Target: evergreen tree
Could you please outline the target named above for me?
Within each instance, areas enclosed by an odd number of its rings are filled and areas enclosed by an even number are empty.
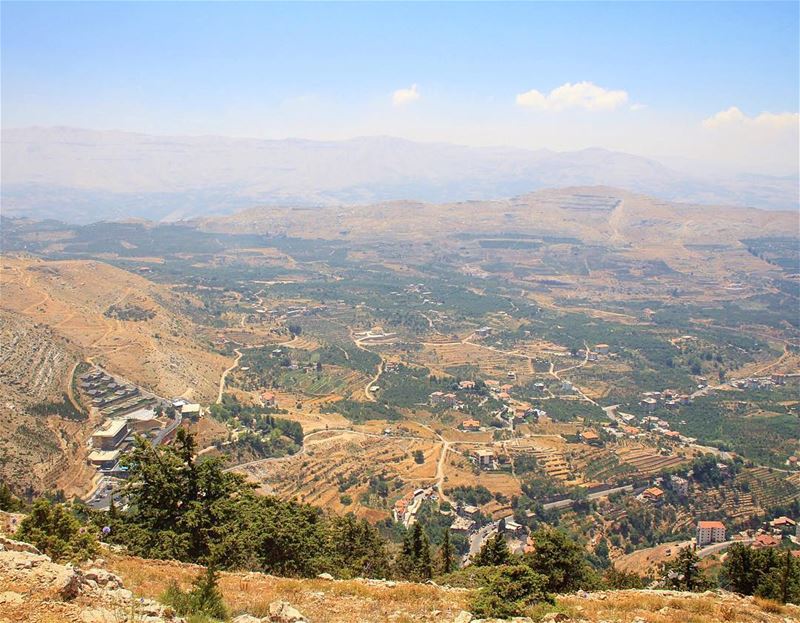
[[[553,528],[542,528],[533,534],[534,551],[523,556],[523,561],[534,571],[548,578],[548,591],[555,593],[567,592],[591,586],[591,578],[584,552],[581,547],[564,532]]]
[[[785,603],[800,601],[800,562],[796,561],[789,550],[782,552],[774,548],[754,549],[735,543],[729,550],[722,571],[723,579],[731,590],[746,595],[756,595]]]
[[[452,572],[456,568],[455,551],[450,538],[450,530],[446,529],[444,533],[442,543],[440,547],[440,566],[442,575]]]
[[[97,541],[93,533],[83,530],[80,524],[67,507],[62,504],[55,504],[44,498],[40,498],[34,504],[29,515],[22,520],[16,534],[17,539],[31,543],[54,560],[59,562],[68,560],[77,561],[84,560],[94,555],[98,549]]]
[[[700,559],[694,546],[688,546],[680,550],[675,560],[669,563],[665,563],[662,568],[662,579],[668,588],[691,591],[702,591],[708,587],[709,583],[699,566]]]
[[[8,512],[20,512],[23,508],[23,503],[15,496],[13,494],[5,482],[0,481],[0,510]]]
[[[189,594],[193,613],[201,613],[214,618],[221,619],[227,619],[227,610],[223,602],[221,594],[218,587],[218,574],[213,566],[209,566],[204,573],[195,580],[193,588]]]
[[[492,575],[487,583],[476,595],[471,605],[471,610],[474,615],[483,618],[507,618],[523,616],[528,608],[542,602],[554,603],[552,596],[546,591],[547,579],[543,576],[534,572],[527,565],[504,565],[497,568],[497,572]]]
[[[422,526],[417,522],[405,536],[401,553],[398,563],[398,570],[405,578],[418,581],[432,578],[433,568],[430,550],[430,542]]]
[[[490,537],[483,545],[478,553],[472,561],[475,566],[493,566],[510,564],[512,556],[504,537],[501,532],[497,532],[494,536]]]

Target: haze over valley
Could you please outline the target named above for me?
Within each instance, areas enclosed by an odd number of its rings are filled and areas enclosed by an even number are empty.
[[[2,2],[0,164],[0,622],[65,623],[800,623],[800,6],[795,2],[393,3],[48,3]]]
[[[259,204],[310,206],[371,203],[378,201],[411,199],[433,203],[508,197],[544,188],[570,186],[607,185],[675,201],[711,205],[735,205],[774,209],[797,209],[797,177],[771,177],[766,175],[681,173],[654,160],[598,148],[570,152],[461,146],[441,143],[423,143],[388,137],[369,137],[340,141],[234,139],[222,137],[154,136],[122,132],[102,132],[69,128],[3,129],[2,136],[4,214],[78,222],[137,217],[159,220],[177,220],[204,215],[225,213]]]

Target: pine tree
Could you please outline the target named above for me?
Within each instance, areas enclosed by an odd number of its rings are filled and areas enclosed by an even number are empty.
[[[511,564],[511,554],[504,537],[501,532],[497,532],[495,535],[487,540],[473,560],[473,564],[477,566],[493,566]]]
[[[674,561],[663,566],[663,574],[665,582],[668,587],[680,590],[697,591],[703,590],[708,586],[708,582],[699,566],[700,559],[694,547],[691,546],[681,549]]]
[[[423,530],[422,534],[421,545],[417,566],[417,572],[420,579],[428,580],[432,578],[433,572],[433,567],[430,549],[430,544],[427,536]]]
[[[193,588],[189,594],[192,613],[202,613],[215,618],[223,620],[227,618],[227,610],[223,602],[221,593],[218,587],[218,574],[213,566],[208,566],[205,572],[195,580]]]
[[[450,539],[450,530],[446,529],[444,533],[443,540],[440,549],[440,559],[441,571],[444,575],[451,572],[455,569],[455,551]]]

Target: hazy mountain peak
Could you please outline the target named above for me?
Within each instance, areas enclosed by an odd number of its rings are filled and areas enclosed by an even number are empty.
[[[678,172],[652,159],[596,147],[570,152],[497,147],[470,147],[441,143],[422,143],[389,136],[366,136],[340,141],[297,139],[270,140],[205,136],[158,136],[113,130],[99,131],[68,127],[36,127],[2,130],[3,202],[6,214],[84,221],[129,216],[163,219],[218,213],[261,203],[313,206],[404,199],[441,202],[509,197],[548,187],[609,185],[672,200],[789,209],[797,208],[796,178],[743,176],[709,179]]]

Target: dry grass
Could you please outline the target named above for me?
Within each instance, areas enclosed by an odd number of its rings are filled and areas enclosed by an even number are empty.
[[[619,591],[606,593],[607,597],[600,599],[603,594],[592,594],[587,600],[576,596],[563,596],[558,603],[570,610],[573,616],[591,621],[614,620],[630,622],[640,617],[648,623],[718,623],[722,621],[735,621],[739,623],[794,623],[800,620],[800,609],[796,606],[785,606],[757,598],[742,598],[732,594],[710,592],[698,594],[651,591]]]
[[[249,612],[257,616],[266,616],[270,601],[287,600],[314,622],[347,623],[403,621],[452,620],[461,610],[466,608],[470,593],[458,590],[447,590],[427,585],[407,583],[399,583],[394,587],[370,585],[360,581],[328,581],[315,579],[305,580],[284,578],[252,573],[243,574],[221,573],[220,586],[227,604],[233,613]],[[158,597],[172,578],[186,588],[201,570],[200,567],[165,561],[146,561],[135,557],[111,556],[107,559],[107,567],[122,577],[126,586],[138,595],[154,598]],[[438,610],[441,614],[435,618],[431,613]]]
[[[313,622],[338,623],[382,623],[402,621],[452,621],[462,609],[468,609],[472,591],[402,582],[392,586],[370,584],[362,580],[340,581],[282,578],[255,573],[221,573],[220,587],[232,613],[248,612],[257,616],[265,616],[270,602],[280,599],[293,604]],[[631,623],[639,617],[648,623],[718,623],[724,621],[743,623],[800,623],[800,607],[780,604],[759,598],[742,598],[730,593],[709,592],[698,594],[663,591],[629,591],[592,592],[587,598],[574,595],[558,596],[555,610],[588,623],[607,621]],[[149,561],[127,556],[109,555],[106,566],[122,577],[126,586],[142,597],[157,597],[172,578],[186,588],[202,569],[197,566],[165,561]],[[529,613],[536,620],[555,609],[541,604]]]

